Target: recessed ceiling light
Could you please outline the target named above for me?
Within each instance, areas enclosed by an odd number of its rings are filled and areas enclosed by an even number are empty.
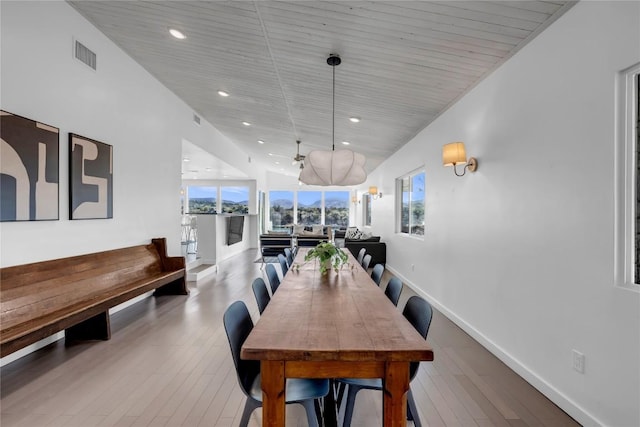
[[[350,145],[350,142],[348,141],[342,141],[342,144],[345,145]]]
[[[208,166],[205,170],[209,172],[210,171],[213,169],[209,167]]]
[[[276,161],[275,164],[278,165],[281,163],[278,161]]]
[[[360,118],[356,117],[350,117],[349,120],[354,123],[358,123],[360,122]]]
[[[184,40],[182,39],[186,39],[186,36],[180,31],[176,29],[172,28],[170,28],[169,31],[172,36],[177,39]]]
[[[188,162],[191,160],[187,157],[186,157],[184,158],[183,159],[184,162]]]
[[[256,141],[260,144],[264,144],[266,142],[262,140],[260,140]]]
[[[222,90],[220,90],[217,92],[220,96],[224,97],[228,97],[229,95],[229,93]]]
[[[273,153],[268,153],[269,156],[273,156]]]
[[[241,123],[245,126],[251,126],[251,123],[247,122],[248,121],[244,121]]]
[[[223,175],[223,178],[228,178],[228,175]]]

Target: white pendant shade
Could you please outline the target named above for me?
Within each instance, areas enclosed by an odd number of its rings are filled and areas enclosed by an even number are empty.
[[[325,151],[321,150],[310,151],[304,162],[304,169],[300,172],[299,180],[304,183],[310,185],[319,185],[326,186],[331,185],[344,186],[361,184],[368,178],[364,167],[365,163],[365,159],[364,155],[348,150]]]

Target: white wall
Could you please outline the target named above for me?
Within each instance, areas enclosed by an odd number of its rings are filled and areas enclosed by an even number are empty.
[[[382,165],[370,177],[369,182],[383,187],[384,198],[373,202],[373,229],[388,242],[388,266],[396,271],[458,323],[584,425],[640,426],[640,294],[614,285],[614,171],[616,73],[640,61],[640,2],[580,2]],[[426,169],[426,235],[423,241],[394,234],[393,179],[423,164]],[[441,164],[441,145],[455,141],[465,141],[468,154],[479,158],[478,172],[459,178]],[[583,375],[572,370],[572,348],[586,355],[586,371]]]
[[[1,6],[1,69],[1,109],[60,128],[60,221],[1,223],[0,230],[2,235],[0,265],[7,266],[145,243],[153,237],[164,236],[168,238],[169,250],[172,255],[180,255],[180,220],[181,142],[183,138],[218,154],[224,160],[253,176],[261,168],[248,167],[247,156],[203,119],[201,127],[192,122],[193,111],[64,2],[3,2]],[[114,147],[114,218],[107,220],[70,221],[68,214],[68,135],[69,131],[110,144]],[[72,42],[75,38],[97,53],[97,73],[72,57]]]
[[[9,266],[147,243],[154,237],[167,237],[169,255],[180,255],[180,204],[182,139],[186,139],[216,154],[222,159],[253,177],[264,180],[264,169],[247,163],[247,156],[205,120],[200,127],[192,122],[193,111],[111,42],[66,3],[61,1],[29,2],[1,1],[0,6],[1,63],[0,67],[1,109],[60,128],[60,213],[58,221],[0,223],[0,267]],[[114,219],[70,221],[68,213],[68,132],[76,133],[114,146]],[[96,73],[72,57],[72,45],[74,37],[98,54],[98,68]],[[2,366],[31,351],[39,345],[33,345],[0,360]],[[57,334],[39,344],[45,344],[63,336]]]

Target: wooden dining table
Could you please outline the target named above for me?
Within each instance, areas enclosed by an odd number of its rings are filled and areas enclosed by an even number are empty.
[[[337,272],[331,271],[322,276],[317,261],[304,262],[305,249],[300,249],[294,261],[294,265],[284,277],[276,292],[242,347],[241,358],[261,361],[261,380],[263,395],[263,427],[285,427],[285,378],[338,378],[351,377],[383,379],[383,427],[406,427],[406,394],[409,388],[409,362],[414,361],[432,361],[434,356],[430,346],[387,298],[348,250],[349,264]],[[335,421],[335,403],[331,409],[334,413],[325,424],[332,425]]]

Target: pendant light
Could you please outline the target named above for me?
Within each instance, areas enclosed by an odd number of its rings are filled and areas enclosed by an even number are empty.
[[[364,155],[352,151],[347,149],[335,150],[335,67],[341,63],[341,59],[338,55],[332,54],[327,58],[327,64],[331,66],[333,70],[333,94],[332,117],[332,147],[331,151],[325,150],[313,150],[306,157],[304,161],[305,168],[300,172],[299,181],[305,184],[312,185],[330,186],[332,185],[339,186],[344,186],[361,184],[366,180],[367,175],[364,169],[365,159]]]

